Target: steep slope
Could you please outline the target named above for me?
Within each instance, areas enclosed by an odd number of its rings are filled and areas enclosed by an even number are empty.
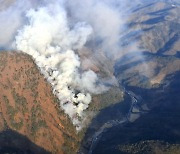
[[[126,82],[126,84],[133,86],[147,87],[150,88],[157,86],[162,83],[164,78],[170,74],[172,74],[180,70],[179,47],[180,49],[180,18],[179,14],[180,10],[179,4],[173,6],[171,1],[166,1],[156,2],[147,2],[133,10],[128,21],[129,26],[127,32],[123,35],[122,40],[122,51],[128,51],[120,55],[121,57],[116,59],[115,70],[116,74],[120,81]]]
[[[174,154],[179,153],[180,149],[180,132],[179,117],[180,103],[179,90],[180,58],[179,54],[180,44],[180,18],[179,14],[180,10],[179,3],[173,0],[169,1],[164,0],[160,1],[155,0],[153,1],[143,1],[142,5],[133,9],[129,19],[127,31],[125,31],[121,39],[122,48],[116,57],[115,70],[115,74],[119,81],[125,88],[128,91],[135,93],[137,96],[133,97],[138,100],[137,106],[140,105],[140,115],[134,122],[128,121],[127,124],[115,126],[105,131],[98,136],[98,140],[94,144],[92,153],[96,154],[115,153],[133,153],[140,154],[165,153]],[[135,116],[139,114],[139,110],[130,111]],[[99,116],[101,118],[108,114],[107,112]],[[134,102],[131,98],[130,102]]]
[[[37,145],[44,148],[48,151],[53,152],[62,153],[62,146],[65,142],[64,139],[64,135],[68,135],[71,134],[71,138],[76,138],[76,134],[73,130],[73,127],[70,123],[69,119],[63,114],[58,107],[58,101],[52,94],[50,85],[46,81],[37,68],[30,57],[30,56],[21,53],[7,52],[0,52],[0,67],[1,71],[0,76],[0,114],[1,112],[0,121],[1,121],[0,128],[1,131],[8,128],[18,132],[24,135]]]
[[[117,103],[123,98],[121,91],[116,87],[110,89],[110,91],[102,95],[93,96],[93,100],[87,112],[89,116],[85,124],[85,128],[77,134],[75,127],[72,124],[68,116],[64,114],[64,113],[59,106],[59,102],[56,97],[52,94],[52,90],[50,85],[43,76],[40,72],[30,56],[26,54],[22,53],[12,52],[0,52],[0,96],[0,130],[1,132],[5,131],[9,129],[27,137],[33,143],[49,152],[56,153],[77,153],[80,143],[83,137],[87,127],[93,118],[101,109],[106,107],[112,104]],[[22,141],[15,138],[11,139],[20,143],[16,144],[11,148],[23,148],[25,152],[31,147],[28,143],[26,147],[20,147]]]

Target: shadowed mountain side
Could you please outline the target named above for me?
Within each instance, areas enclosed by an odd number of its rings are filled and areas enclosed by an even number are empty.
[[[178,33],[177,33],[167,42],[165,44],[162,48],[157,51],[159,54],[162,54],[171,49],[174,44],[180,39],[180,32]],[[179,25],[180,27],[180,24]]]
[[[143,21],[142,24],[146,24],[150,25],[153,24],[157,24],[157,23],[165,21],[164,16],[160,16],[158,17],[157,17],[150,19],[146,21]]]
[[[161,16],[163,15],[164,16],[168,14],[169,12],[167,11],[173,10],[171,9],[175,9],[171,7],[172,8],[167,8],[159,10],[154,12],[148,13],[149,15],[156,16],[158,15]]]
[[[145,52],[134,52],[130,54],[126,54],[116,61],[115,66],[114,64],[115,75],[118,79],[120,83],[124,82],[129,85],[134,86],[143,86],[147,87],[158,86],[164,78],[168,75],[180,70],[180,60],[178,56],[178,55],[173,56],[169,55],[161,55],[157,53],[151,53],[147,51],[148,52],[143,51]]]
[[[49,154],[51,153],[42,148],[38,146],[29,140],[26,136],[22,135],[15,131],[8,129],[1,132],[0,133],[0,153],[3,154],[35,154]]]
[[[135,92],[142,97],[142,99],[147,105],[151,110],[147,113],[143,115],[133,123],[127,123],[124,125],[119,125],[111,128],[104,132],[94,151],[93,150],[93,154],[107,154],[111,153],[115,154],[128,153],[133,153],[137,152],[137,154],[144,153],[153,153],[153,147],[150,152],[147,148],[140,148],[139,152],[135,151],[139,148],[134,146],[134,151],[124,151],[119,147],[131,145],[144,141],[152,140],[156,142],[159,141],[167,142],[169,144],[169,148],[173,145],[180,147],[180,116],[179,112],[180,108],[180,95],[176,95],[179,91],[180,83],[179,79],[180,77],[180,72],[176,72],[175,74],[172,74],[166,77],[162,86],[158,88],[152,89],[146,89],[134,87],[127,87],[127,89],[130,89]],[[161,152],[168,149],[168,148],[164,147]],[[98,119],[99,114],[96,118]],[[169,152],[172,153],[172,151]],[[180,153],[180,149],[179,150]]]
[[[129,148],[132,144],[134,149],[128,152],[131,154],[137,151],[140,142],[151,140],[161,140],[170,144],[180,144],[180,116],[179,112],[180,108],[179,86],[180,68],[180,46],[179,34],[180,16],[179,12],[180,8],[177,4],[179,0],[144,0],[134,5],[135,2],[131,3],[134,7],[130,11],[122,32],[117,38],[117,42],[118,52],[113,53],[114,61],[107,58],[110,49],[107,54],[100,50],[104,43],[101,37],[96,37],[89,41],[82,49],[77,51],[82,65],[82,71],[91,69],[104,79],[105,85],[111,86],[115,86],[105,93],[92,97],[92,101],[87,110],[87,118],[84,124],[84,129],[77,133],[70,119],[61,108],[59,104],[59,100],[53,95],[51,86],[40,72],[32,57],[22,53],[12,52],[0,52],[0,132],[2,131],[2,135],[0,134],[0,144],[2,141],[2,148],[0,148],[0,153],[39,153],[35,146],[43,147],[47,152],[61,154],[74,154],[78,152],[80,146],[83,153],[87,154],[93,144],[93,154],[110,153],[129,153],[123,150],[122,146],[126,146]],[[125,122],[120,124],[123,120],[128,118],[127,113],[132,106],[134,100],[139,99],[127,92],[133,92],[141,98],[146,108],[151,110],[132,123]],[[4,0],[0,10],[4,9],[16,0]],[[75,12],[67,12],[69,19],[73,18]],[[147,148],[140,148],[139,154],[146,153]],[[70,30],[75,28],[73,25],[76,20],[72,20],[72,27],[70,23]],[[100,29],[93,31],[98,34],[103,29],[100,25]],[[115,31],[114,22],[106,22],[112,26]],[[98,28],[101,22],[97,15]],[[108,78],[115,74],[115,78],[109,80]],[[125,86],[119,88],[117,82]],[[138,104],[133,109],[138,112]],[[35,148],[36,151],[29,151],[30,148]],[[107,15],[101,10],[102,16]],[[29,0],[35,5],[35,0]],[[21,9],[27,10],[24,5]],[[112,42],[107,40],[107,45]],[[140,115],[135,112],[135,116]],[[21,133],[23,137],[18,137]],[[70,10],[68,5],[66,9]],[[7,36],[2,34],[3,38]],[[24,136],[25,140],[22,146]]]
[[[149,8],[147,7],[154,6],[152,5],[156,3],[154,2],[155,3],[151,3],[142,7],[140,7],[136,9],[135,9],[131,12],[136,12],[141,10],[144,9]]]
[[[148,50],[148,52],[150,52],[169,55],[176,55],[176,53],[179,49],[179,7],[177,6],[178,7],[173,6],[172,2],[170,1],[163,1],[159,2],[155,1],[157,2],[151,4],[142,6],[142,8],[145,7],[144,9],[141,9],[141,7],[138,8],[137,11],[133,12],[127,26],[129,28],[125,34],[123,36],[120,42],[122,43],[120,43],[124,49],[125,51],[127,46],[133,47],[138,45],[142,50]],[[134,41],[135,45],[131,43]]]
[[[180,51],[177,51],[177,52],[175,56],[179,58],[180,58]]]
[[[92,143],[92,139],[96,133],[100,130],[100,128],[104,127],[106,123],[110,122],[108,121],[122,120],[126,115],[129,109],[131,104],[130,102],[131,100],[129,96],[127,95],[124,96],[124,101],[122,101],[113,105],[107,107],[101,110],[100,111],[92,120],[89,126],[81,143],[80,152],[78,153],[82,154],[81,153],[85,154],[88,153],[89,150]]]
[[[154,60],[155,59],[163,59],[168,61],[168,59],[174,59],[172,58],[176,59],[179,58],[178,55],[173,56],[169,55],[162,55],[159,53],[151,53],[147,51],[142,51],[144,52],[135,52],[126,54],[120,58],[121,59],[116,60],[114,67],[116,75],[119,73],[117,72],[122,73],[127,70],[138,65],[138,64],[147,63],[150,61]]]

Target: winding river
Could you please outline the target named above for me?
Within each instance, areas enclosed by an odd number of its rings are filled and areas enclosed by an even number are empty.
[[[133,122],[140,117],[141,114],[147,113],[148,110],[147,107],[142,107],[143,103],[142,102],[142,98],[134,93],[135,92],[129,91],[124,87],[123,86],[123,91],[125,95],[128,95],[131,99],[131,105],[127,114],[123,119],[119,120],[111,120],[107,122],[93,135],[91,145],[88,154],[92,154],[96,146],[104,132],[108,129],[115,126],[123,124],[130,122]]]

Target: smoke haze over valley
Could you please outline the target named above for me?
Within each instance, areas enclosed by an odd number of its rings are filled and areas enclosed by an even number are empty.
[[[163,138],[152,138],[153,142],[149,142],[148,137],[143,140],[138,140],[134,143],[135,139],[132,136],[133,143],[129,140],[129,136],[124,136],[124,143],[119,139],[112,140],[109,130],[126,132],[126,124],[134,124],[138,129],[139,125],[138,121],[144,122],[142,117],[148,117],[157,108],[167,104],[168,107],[161,107],[166,111],[172,108],[173,97],[177,97],[177,105],[180,98],[174,93],[178,93],[179,88],[173,87],[174,83],[179,84],[177,76],[180,70],[180,4],[179,0],[136,0],[132,1],[128,0],[102,0],[98,1],[94,0],[54,0],[50,1],[46,0],[0,0],[0,50],[0,60],[1,65],[0,84],[2,93],[0,96],[2,120],[0,116],[0,122],[3,126],[0,130],[12,129],[12,135],[16,131],[28,137],[31,141],[49,152],[60,153],[104,153],[103,141],[107,147],[108,153],[118,149],[122,152],[128,153],[128,148],[132,150],[137,143],[142,146],[142,142],[151,147],[151,145],[156,145],[156,140],[161,140],[157,145],[165,143],[170,144],[170,140],[166,140]],[[173,141],[178,150],[179,142],[177,134],[177,142]],[[39,148],[31,144],[33,151]],[[111,138],[114,145],[108,142],[108,138]],[[169,91],[173,91],[171,96],[164,96],[170,93]],[[47,140],[47,149],[43,144]],[[51,137],[51,144],[47,139]],[[53,139],[56,132],[58,136]],[[13,121],[19,126],[14,126]],[[178,126],[176,132],[180,131]],[[30,144],[28,140],[25,141]]]

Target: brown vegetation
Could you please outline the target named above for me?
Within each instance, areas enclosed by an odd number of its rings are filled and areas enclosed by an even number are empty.
[[[52,90],[50,85],[43,76],[38,69],[38,68],[29,55],[23,53],[11,52],[0,52],[0,118],[0,131],[11,129],[29,138],[32,142],[48,151],[52,153],[63,153],[70,154],[77,153],[80,143],[84,136],[86,129],[86,127],[81,131],[82,132],[77,133],[68,116],[64,114],[64,113],[59,106],[59,102],[57,98],[52,94]],[[85,122],[85,126],[86,126],[88,126],[92,119],[101,109],[106,107],[114,103],[118,103],[124,96],[118,88],[114,87],[108,92],[102,95],[94,96],[93,101],[90,106],[87,112],[89,114],[88,118]]]
[[[8,128],[16,131],[27,137],[34,143],[48,151],[55,153],[63,153],[64,149],[68,154],[67,146],[69,149],[69,151],[77,151],[78,146],[74,146],[78,139],[74,129],[70,121],[58,107],[58,101],[54,96],[51,91],[51,87],[40,73],[30,56],[21,53],[9,52],[1,52],[0,55],[0,95],[0,130],[4,130]],[[67,145],[63,147],[64,143]],[[74,140],[76,142],[71,142]]]

